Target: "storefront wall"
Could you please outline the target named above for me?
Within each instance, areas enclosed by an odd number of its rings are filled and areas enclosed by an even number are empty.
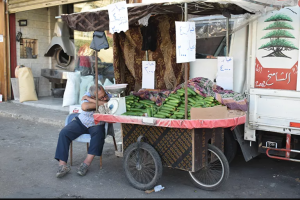
[[[14,78],[14,69],[19,65],[23,65],[32,69],[33,76],[39,78],[39,83],[38,96],[51,96],[51,82],[47,79],[41,76],[41,68],[48,68],[57,69],[57,63],[54,57],[46,57],[44,56],[53,36],[55,22],[58,20],[54,17],[58,15],[58,5],[70,4],[72,3],[87,2],[84,0],[69,0],[65,2],[63,1],[29,0],[8,0],[6,9],[10,15],[10,19],[14,22],[9,24],[16,28],[15,29],[10,27],[10,32],[12,29],[14,33],[10,34],[13,38],[20,31],[22,34],[22,38],[27,38],[37,40],[36,50],[37,58],[30,59],[26,58],[21,58],[21,54],[25,55],[20,44],[21,43],[14,40],[10,40],[14,44],[9,44],[7,37],[7,46],[5,46],[5,41],[0,44],[0,75],[1,73],[0,82],[0,94],[3,94],[3,100],[8,100],[11,98],[11,94],[10,78]],[[1,10],[2,11],[0,19],[0,35],[4,35],[5,29],[5,1],[0,0]],[[109,56],[105,54],[112,55],[111,51],[108,50],[100,55],[103,61],[109,62],[106,60]],[[19,21],[24,19],[27,20],[27,26],[19,26]],[[141,0],[126,0],[127,3],[141,3]],[[113,0],[103,0],[102,4],[112,3],[113,3]],[[76,54],[70,66],[74,69]],[[7,56],[7,60],[3,58]],[[114,1],[118,3],[118,0]]]
[[[55,17],[58,13],[58,9],[56,6],[54,7],[37,9],[28,11],[20,12],[16,13],[16,32],[21,31],[23,39],[34,39],[37,43],[37,49],[33,53],[37,55],[37,58],[20,58],[24,56],[25,52],[20,52],[25,50],[20,43],[21,42],[17,42],[16,46],[17,54],[17,65],[23,65],[26,67],[30,67],[32,71],[34,77],[38,77],[39,83],[38,96],[51,96],[51,84],[48,79],[41,76],[41,68],[50,68],[54,65],[56,61],[51,57],[46,57],[44,56],[53,36],[54,25],[56,21]],[[20,26],[18,21],[26,18],[27,22],[27,26]],[[25,42],[23,42],[23,46],[27,46]],[[32,43],[30,47],[33,47]]]

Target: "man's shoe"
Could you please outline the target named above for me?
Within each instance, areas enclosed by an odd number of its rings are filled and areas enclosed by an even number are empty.
[[[66,165],[60,165],[56,175],[57,178],[61,178],[62,177],[66,174],[71,170],[70,166]]]
[[[84,176],[87,172],[89,166],[85,163],[81,163],[81,164],[78,169],[77,173],[82,176]]]

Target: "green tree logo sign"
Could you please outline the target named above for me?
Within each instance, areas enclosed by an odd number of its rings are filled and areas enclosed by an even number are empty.
[[[269,39],[271,40],[267,43],[261,46],[259,49],[263,49],[269,51],[271,51],[271,53],[262,57],[278,57],[291,58],[282,53],[284,51],[298,50],[298,48],[294,46],[294,44],[287,39],[295,39],[295,37],[287,30],[294,30],[294,28],[287,22],[292,22],[292,20],[289,16],[282,14],[276,14],[265,20],[264,22],[274,22],[262,30],[272,30],[272,31],[268,33],[263,37],[260,39]]]

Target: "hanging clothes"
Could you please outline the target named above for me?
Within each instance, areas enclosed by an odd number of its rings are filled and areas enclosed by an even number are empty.
[[[184,83],[184,70],[187,66],[189,71],[189,63],[176,63],[176,43],[174,42],[176,37],[175,22],[181,20],[181,14],[171,14],[169,15],[158,15],[150,17],[151,25],[154,24],[156,31],[157,45],[155,51],[149,51],[149,60],[156,62],[155,78],[157,84],[155,89],[165,89],[172,90],[179,84]],[[142,87],[142,63],[145,59],[145,51],[142,50],[143,37],[140,26],[131,26],[129,30],[125,32],[115,33],[113,34],[114,40],[114,51],[113,64],[116,84],[123,83],[128,83],[126,94],[128,94],[132,91],[139,91]]]
[[[106,34],[103,32],[98,31],[94,31],[93,35],[93,39],[90,45],[90,48],[96,51],[100,51],[102,49],[108,49],[109,47],[108,40],[107,42]]]
[[[143,37],[142,48],[143,52],[144,51],[150,50],[154,52],[156,50],[157,44],[157,28],[154,24],[152,19],[154,18],[152,17],[150,17],[148,22],[148,26],[142,26],[141,29],[141,33]]]

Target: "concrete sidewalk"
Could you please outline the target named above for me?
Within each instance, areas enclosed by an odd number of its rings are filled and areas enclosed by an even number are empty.
[[[12,101],[8,101],[6,102],[1,102],[0,105],[0,116],[6,117],[10,117],[16,119],[20,119],[29,121],[40,124],[40,123],[44,124],[57,126],[57,127],[61,129],[65,126],[65,120],[69,112],[64,110],[51,109],[50,110],[51,106],[48,106],[48,108],[38,107],[40,106],[35,106],[35,104],[30,104],[16,103]],[[114,124],[116,142],[120,142],[122,141],[120,128],[120,124],[116,123],[117,124]],[[106,142],[111,143],[113,143],[112,137],[107,137]]]
[[[64,127],[65,120],[69,112],[65,111],[61,111],[44,108],[31,106],[32,105],[27,105],[19,103],[14,103],[7,101],[9,102],[4,102],[0,103],[0,115],[6,117],[12,117],[16,119],[20,119],[32,121],[32,122],[43,123],[60,127],[60,128]]]

